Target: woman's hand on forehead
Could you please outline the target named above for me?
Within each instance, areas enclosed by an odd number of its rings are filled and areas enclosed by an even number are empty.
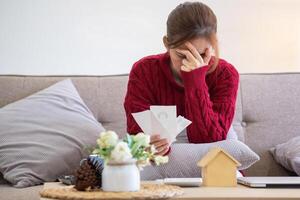
[[[188,72],[200,67],[207,65],[208,65],[209,61],[211,57],[212,52],[211,47],[209,47],[205,48],[204,52],[200,54],[196,48],[192,43],[188,42],[186,42],[185,45],[187,48],[187,50],[184,50],[176,49],[177,52],[182,54],[185,55],[185,59],[182,60],[182,64],[181,69]]]

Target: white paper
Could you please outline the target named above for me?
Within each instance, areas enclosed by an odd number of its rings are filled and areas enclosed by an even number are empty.
[[[189,125],[191,124],[191,121],[187,119],[182,116],[179,115],[177,118],[177,132],[180,133]]]
[[[136,113],[132,113],[133,117],[145,134],[151,135],[155,134],[159,134],[161,138],[166,138],[170,144],[176,141],[176,138],[179,133],[184,130],[187,126],[191,124],[191,121],[190,121],[185,118],[181,116],[175,117],[177,116],[176,111],[176,106],[150,106],[150,110],[148,110]]]
[[[177,132],[176,127],[176,106],[150,106],[150,110],[158,120],[162,126],[166,129],[171,133],[175,133]]]
[[[151,135],[152,134],[151,123],[148,122],[151,121],[151,114],[150,110],[145,110],[147,111],[144,111],[136,113],[132,113],[133,116],[135,120],[141,128],[145,134]]]

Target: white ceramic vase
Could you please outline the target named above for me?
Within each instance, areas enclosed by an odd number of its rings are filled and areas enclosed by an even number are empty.
[[[140,189],[140,172],[137,166],[136,161],[137,160],[131,160],[131,161],[119,163],[112,162],[108,162],[104,167],[102,174],[102,190],[104,191],[119,192],[128,192],[139,191]]]

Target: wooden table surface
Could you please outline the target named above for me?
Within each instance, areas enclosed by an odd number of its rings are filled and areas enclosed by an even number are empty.
[[[230,188],[222,187],[184,187],[184,193],[182,196],[178,196],[171,199],[182,200],[194,200],[198,199],[203,200],[218,200],[239,199],[244,200],[265,199],[269,200],[290,199],[300,199],[300,189],[293,188],[289,189],[267,188],[251,188],[241,185],[236,186],[238,187],[228,187]],[[44,188],[62,187],[66,186],[58,182],[48,182],[50,183],[45,183]],[[41,200],[50,200],[47,198],[41,198]]]

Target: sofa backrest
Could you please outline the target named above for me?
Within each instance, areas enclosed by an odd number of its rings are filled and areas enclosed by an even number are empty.
[[[300,97],[300,73],[257,73],[255,74],[240,74],[240,84],[239,86],[237,107],[234,120],[234,126],[235,130],[239,131],[239,134],[244,136],[244,142],[257,153],[260,155],[261,160],[247,170],[245,175],[260,176],[269,176],[290,175],[291,173],[285,170],[275,162],[269,151],[269,149],[277,144],[283,143],[292,138],[300,135],[300,103],[297,102]]]
[[[273,159],[268,150],[275,145],[287,141],[287,140],[300,134],[300,104],[296,103],[300,96],[300,73],[278,73],[274,74],[241,74],[236,107],[236,111],[233,123],[234,128],[239,138],[252,148],[262,159],[246,171],[246,175],[256,176],[279,175],[286,175],[289,173],[278,165]],[[98,121],[101,122],[106,129],[113,130],[123,136],[126,132],[126,119],[123,104],[124,99],[127,88],[128,75],[110,76],[8,76],[2,75],[0,78],[0,108],[10,103],[23,98],[31,94],[49,86],[56,82],[67,78],[71,78],[83,100],[91,110]]]

